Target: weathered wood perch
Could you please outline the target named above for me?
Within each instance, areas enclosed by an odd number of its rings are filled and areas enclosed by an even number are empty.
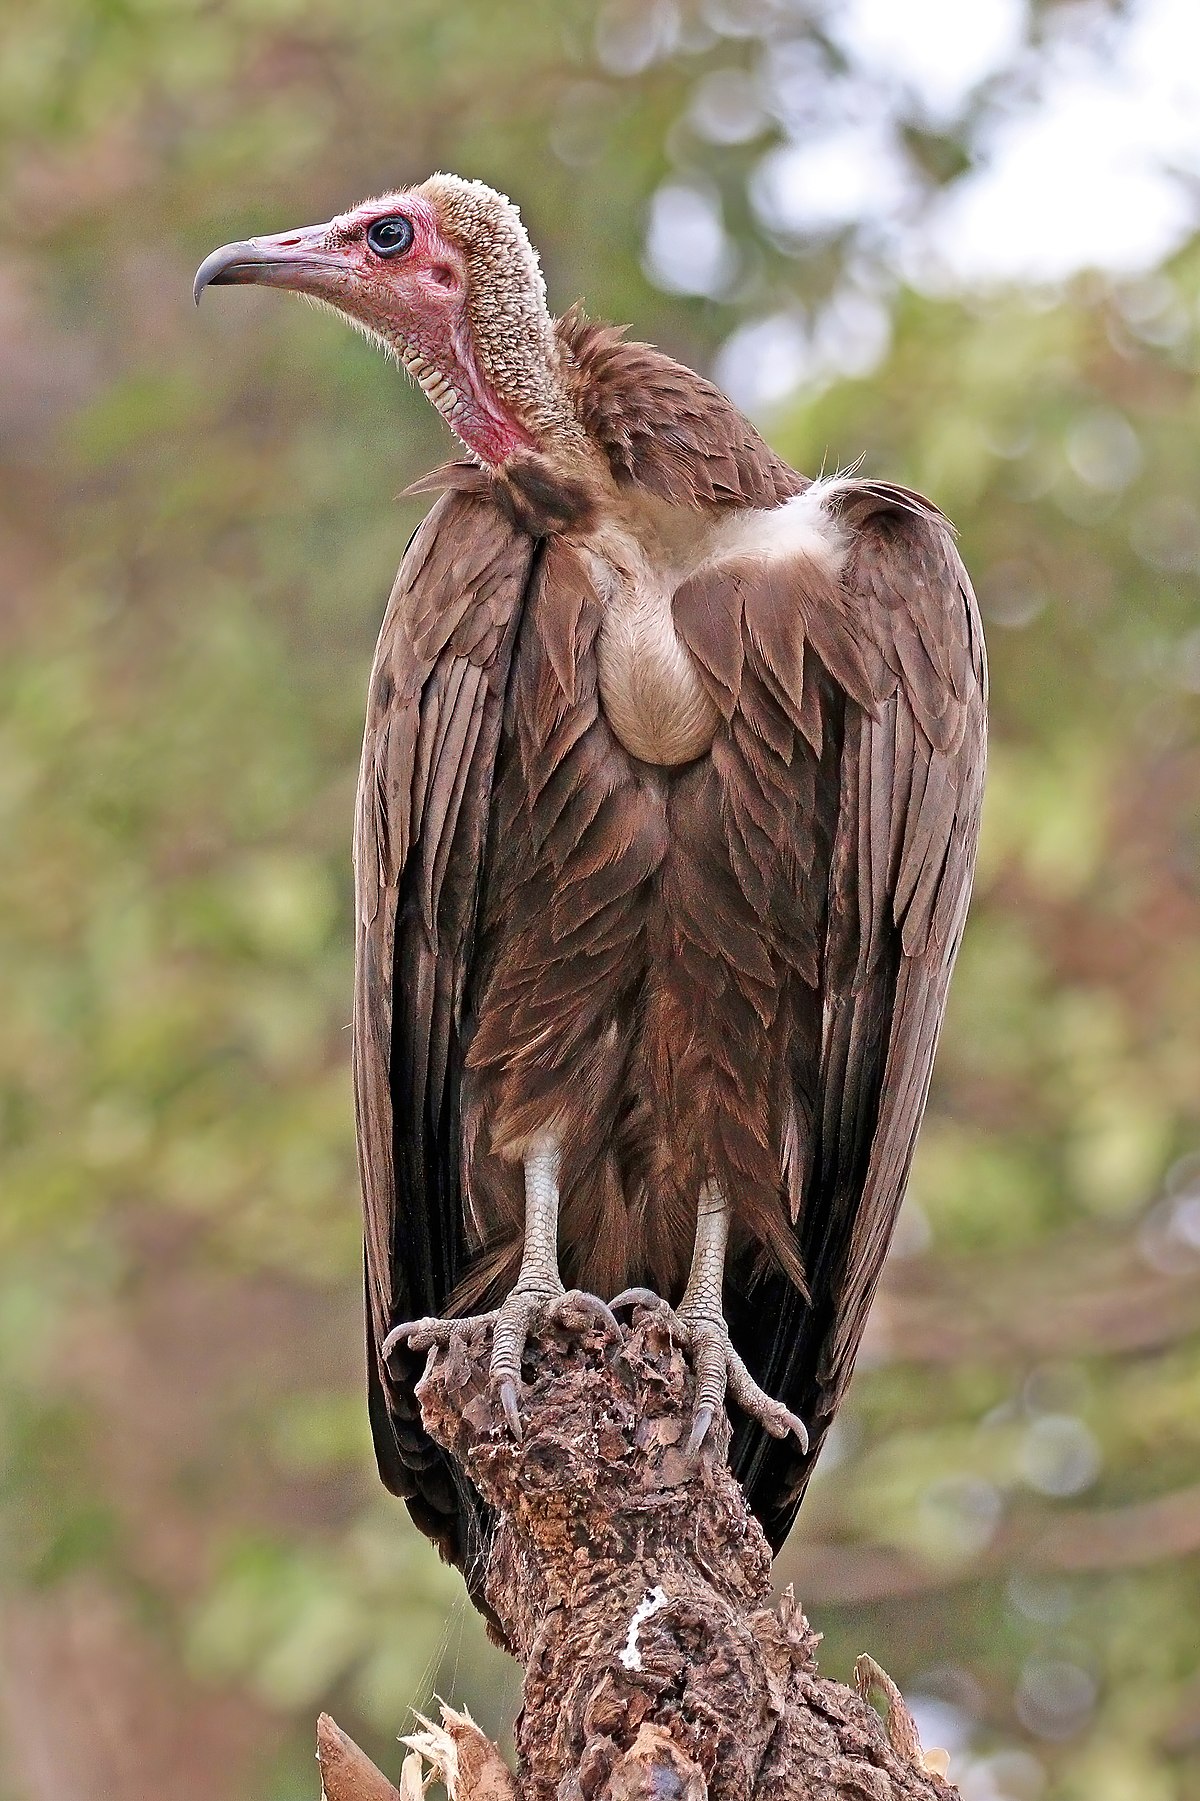
[[[913,1723],[894,1686],[868,1658],[859,1660],[858,1692],[817,1675],[816,1637],[790,1593],[771,1606],[769,1549],[727,1467],[728,1425],[696,1463],[683,1456],[691,1407],[692,1374],[663,1314],[641,1309],[619,1342],[597,1325],[542,1333],[523,1405],[524,1435],[514,1442],[488,1384],[483,1343],[435,1354],[418,1392],[427,1428],[467,1469],[500,1518],[487,1578],[487,1597],[526,1672],[517,1730],[518,1777],[467,1715],[445,1708],[440,1726],[424,1720],[412,1737],[397,1791],[329,1720],[323,1718],[319,1751],[326,1801],[418,1801],[423,1782],[436,1775],[455,1801],[804,1801],[948,1801],[958,1793],[941,1776],[942,1754],[923,1754]],[[887,1725],[865,1698],[879,1686],[890,1704]]]

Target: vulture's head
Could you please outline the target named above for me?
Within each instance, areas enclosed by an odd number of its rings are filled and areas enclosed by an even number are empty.
[[[482,463],[496,467],[516,452],[548,448],[551,440],[579,432],[559,375],[559,354],[539,262],[513,203],[482,183],[438,173],[416,187],[369,200],[326,223],[223,246],[205,259],[194,280],[195,299],[209,285],[258,284],[293,290],[333,308],[396,355],[468,448]]]

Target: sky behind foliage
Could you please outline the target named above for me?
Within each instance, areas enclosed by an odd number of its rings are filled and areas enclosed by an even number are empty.
[[[928,491],[956,522],[990,631],[995,731],[979,880],[911,1193],[851,1398],[780,1565],[825,1635],[824,1667],[843,1677],[866,1648],[902,1683],[970,1801],[1200,1801],[1200,402],[1198,14],[1185,0],[1118,6],[715,0],[595,7],[590,0],[361,0],[45,0],[0,18],[0,1156],[0,1801],[309,1801],[312,1716],[326,1705],[391,1768],[408,1706],[437,1688],[498,1726],[514,1688],[447,1573],[375,1482],[360,1391],[359,1222],[348,1071],[349,823],[366,675],[388,584],[421,507],[394,496],[446,449],[434,414],[356,334],[275,294],[215,292],[194,312],[190,273],[217,242],[309,221],[438,166],[486,178],[521,202],[560,308],[576,297],[728,382],[788,457],[810,471],[852,462]]]

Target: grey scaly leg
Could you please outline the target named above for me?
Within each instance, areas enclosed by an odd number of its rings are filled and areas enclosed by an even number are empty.
[[[385,1362],[394,1345],[404,1340],[415,1352],[448,1344],[455,1335],[465,1335],[488,1323],[494,1328],[489,1373],[498,1382],[501,1403],[514,1437],[522,1436],[518,1399],[522,1358],[528,1338],[537,1325],[554,1318],[567,1324],[581,1323],[581,1317],[600,1315],[601,1322],[618,1335],[621,1328],[604,1301],[578,1290],[566,1291],[558,1268],[559,1151],[552,1139],[537,1141],[523,1160],[525,1199],[525,1232],[521,1266],[515,1285],[499,1308],[484,1314],[455,1319],[427,1318],[398,1325],[385,1340],[380,1353]]]
[[[701,1317],[722,1317],[724,1270],[730,1223],[730,1209],[719,1187],[711,1181],[703,1184],[697,1206],[697,1220],[693,1256],[687,1284],[678,1310],[680,1314]]]
[[[489,1372],[500,1382],[500,1400],[515,1436],[521,1436],[517,1397],[520,1382],[521,1360],[527,1338],[537,1316],[545,1316],[551,1306],[566,1294],[558,1268],[559,1153],[552,1141],[546,1141],[524,1158],[525,1228],[522,1261],[516,1284],[497,1314]]]

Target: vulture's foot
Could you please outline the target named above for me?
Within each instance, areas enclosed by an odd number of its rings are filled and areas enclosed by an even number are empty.
[[[681,1308],[674,1318],[681,1337],[691,1351],[696,1388],[692,1428],[687,1448],[689,1456],[699,1452],[728,1393],[743,1411],[758,1422],[771,1436],[781,1439],[794,1435],[806,1451],[809,1433],[801,1419],[760,1387],[733,1346],[723,1315],[707,1315]]]
[[[551,1322],[575,1329],[597,1324],[619,1338],[620,1326],[605,1301],[582,1290],[528,1286],[519,1281],[496,1313],[490,1368],[491,1377],[498,1382],[501,1403],[513,1437],[520,1439],[522,1432],[518,1398],[521,1386],[521,1365],[528,1338],[541,1326]]]
[[[522,1435],[519,1402],[522,1360],[528,1340],[540,1326],[553,1322],[572,1330],[595,1324],[619,1337],[621,1328],[609,1306],[596,1295],[544,1282],[522,1284],[519,1280],[499,1308],[485,1313],[457,1318],[428,1317],[398,1325],[385,1340],[380,1354],[385,1362],[395,1345],[403,1341],[415,1352],[447,1347],[456,1338],[471,1338],[489,1326],[493,1332],[489,1374],[499,1385],[500,1401],[511,1431],[518,1440]]]
[[[781,1439],[794,1435],[806,1451],[809,1433],[800,1418],[762,1390],[733,1346],[722,1314],[710,1314],[688,1306],[687,1297],[676,1312],[649,1288],[629,1288],[614,1298],[612,1308],[638,1305],[667,1311],[672,1332],[690,1351],[696,1386],[695,1405],[686,1455],[695,1456],[705,1442],[727,1394],[771,1435]]]

